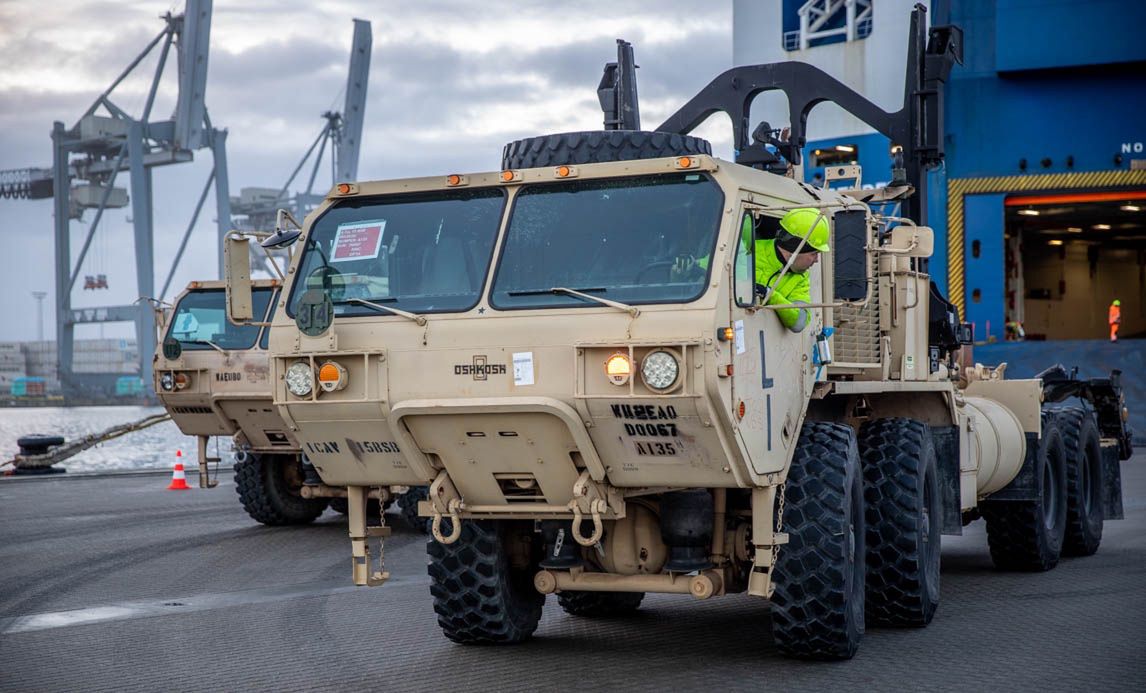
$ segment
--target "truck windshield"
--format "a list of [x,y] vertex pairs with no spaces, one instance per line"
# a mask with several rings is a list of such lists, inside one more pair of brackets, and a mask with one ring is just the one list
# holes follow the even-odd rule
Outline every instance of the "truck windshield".
[[322,215],[310,231],[287,311],[293,317],[305,289],[322,289],[330,295],[337,315],[379,315],[378,309],[349,302],[361,299],[416,313],[465,311],[476,305],[482,289],[504,205],[505,193],[499,188],[441,191],[425,194],[345,199]]
[[[245,350],[253,348],[259,336],[260,328],[254,325],[236,326],[226,319],[225,290],[220,288],[194,290],[187,293],[179,302],[173,314],[167,336],[180,341],[184,351],[212,349],[211,343],[225,350]],[[252,292],[253,313],[259,321],[264,320],[275,289],[267,288],[254,288]]]
[[552,292],[553,287],[568,289],[627,304],[692,302],[704,292],[724,198],[719,186],[703,173],[676,173],[665,175],[525,186],[516,197],[491,295],[491,304],[500,309],[593,306],[597,303],[568,292]]

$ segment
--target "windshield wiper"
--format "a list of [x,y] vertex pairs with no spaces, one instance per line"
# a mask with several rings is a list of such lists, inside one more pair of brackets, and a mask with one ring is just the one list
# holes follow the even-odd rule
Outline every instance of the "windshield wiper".
[[[424,316],[405,311],[378,303],[359,298],[351,298],[334,302],[336,304],[352,304],[361,305],[372,308],[376,310],[400,316],[415,322],[420,326],[426,325],[427,320]],[[390,303],[398,299],[392,298],[379,299]]]
[[181,342],[187,344],[193,344],[208,345],[226,356],[230,354],[228,352],[210,340],[178,340]]
[[633,318],[637,317],[640,313],[638,308],[619,302],[592,295],[586,292],[605,293],[607,288],[601,287],[574,289],[563,287],[555,287],[545,290],[533,290],[513,291],[507,292],[511,296],[521,296],[551,294],[562,294],[576,297],[629,313]]

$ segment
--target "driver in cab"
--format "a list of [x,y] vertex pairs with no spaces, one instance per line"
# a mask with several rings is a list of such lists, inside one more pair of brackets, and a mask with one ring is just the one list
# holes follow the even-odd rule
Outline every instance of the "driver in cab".
[[[799,208],[787,212],[779,221],[781,229],[775,238],[754,241],[756,294],[761,301],[767,296],[767,305],[788,306],[774,311],[783,325],[793,332],[800,332],[806,328],[811,318],[810,309],[797,307],[812,303],[808,270],[818,262],[821,253],[829,251],[829,227],[825,216],[819,209]],[[791,264],[787,272],[782,272],[791,259]]]

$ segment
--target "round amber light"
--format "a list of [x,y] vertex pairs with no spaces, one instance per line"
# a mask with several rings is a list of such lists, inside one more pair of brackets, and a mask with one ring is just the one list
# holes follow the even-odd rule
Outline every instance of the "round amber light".
[[455,186],[460,184],[461,180],[461,176],[456,174],[450,174],[447,179],[447,184],[451,186]]
[[186,388],[189,384],[190,380],[188,376],[184,373],[177,373],[174,377],[174,382],[175,388],[181,390]]
[[615,385],[623,385],[627,383],[632,373],[632,365],[628,355],[621,353],[616,353],[609,357],[605,364],[605,370],[607,378]]
[[567,166],[559,166],[556,171],[557,175],[560,177],[566,177],[570,175],[571,169]]
[[687,157],[682,157],[678,158],[678,165],[682,168],[688,168],[692,166],[692,162],[691,158],[686,156]]
[[335,364],[328,362],[321,366],[318,376],[318,379],[323,382],[337,382],[341,376],[338,368]]
[[514,172],[510,170],[506,170],[501,173],[501,179],[505,182],[511,182],[514,178]]

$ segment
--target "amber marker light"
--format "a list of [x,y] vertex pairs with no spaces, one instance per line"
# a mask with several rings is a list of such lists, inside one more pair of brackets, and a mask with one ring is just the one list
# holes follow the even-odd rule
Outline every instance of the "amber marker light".
[[725,327],[718,330],[718,340],[721,341],[728,342],[733,341],[734,337],[734,329],[731,327]]
[[738,418],[743,419],[746,413],[746,407],[745,402],[741,400],[738,405],[737,411],[738,415]]
[[511,170],[505,170],[501,172],[500,177],[501,181],[507,183],[519,180],[521,180],[521,173]]
[[174,376],[174,385],[176,390],[184,390],[190,383],[190,379],[186,373],[176,373]]
[[346,183],[342,183],[337,186],[338,193],[344,195],[351,193],[351,186]]
[[566,166],[559,166],[556,170],[556,175],[560,177],[568,177],[572,171],[570,167]]
[[627,384],[632,374],[632,364],[627,354],[621,353],[615,353],[608,358],[605,364],[605,370],[607,378],[615,385],[621,386]]
[[447,177],[446,182],[448,186],[456,186],[461,185],[464,179],[461,175],[455,174],[451,174]]
[[343,389],[347,383],[347,376],[345,368],[334,362],[326,362],[320,368],[318,374],[318,379],[320,387],[326,392],[330,392]]
[[699,166],[700,161],[696,158],[688,156],[677,157],[675,161],[676,168],[683,169],[695,168]]

